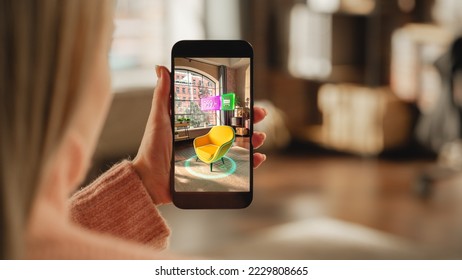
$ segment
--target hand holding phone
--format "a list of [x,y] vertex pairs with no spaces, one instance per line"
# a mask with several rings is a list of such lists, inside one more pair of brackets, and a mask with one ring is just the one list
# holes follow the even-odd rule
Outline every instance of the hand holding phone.
[[245,208],[252,202],[253,188],[253,147],[252,143],[253,123],[253,49],[246,41],[232,41],[179,41],[172,50],[171,101],[171,126],[173,137],[173,149],[170,180],[173,203],[180,208]]

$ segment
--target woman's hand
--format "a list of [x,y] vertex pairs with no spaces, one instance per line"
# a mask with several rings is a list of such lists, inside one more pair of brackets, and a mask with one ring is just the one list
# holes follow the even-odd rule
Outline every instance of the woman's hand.
[[[165,67],[157,66],[156,73],[158,77],[158,81],[154,93],[151,110],[142,141],[139,148],[137,156],[133,159],[133,166],[138,174],[155,204],[165,204],[171,202],[170,187],[169,183],[173,140],[172,135],[170,119],[170,102],[169,98],[170,92],[170,73]],[[254,132],[252,142],[254,148],[260,147],[264,142],[266,135],[261,132]],[[254,110],[254,122],[256,123],[265,118],[266,112],[264,109],[256,107]],[[255,153],[253,164],[254,168],[258,167],[266,158],[265,154]]]

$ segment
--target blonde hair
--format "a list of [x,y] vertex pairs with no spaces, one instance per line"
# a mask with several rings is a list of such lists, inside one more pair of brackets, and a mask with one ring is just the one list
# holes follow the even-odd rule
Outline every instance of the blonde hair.
[[23,236],[42,169],[53,150],[61,140],[66,127],[79,102],[77,102],[87,78],[97,47],[107,34],[103,34],[104,27],[111,22],[113,6],[109,0],[0,0],[0,176],[0,258],[24,258]]

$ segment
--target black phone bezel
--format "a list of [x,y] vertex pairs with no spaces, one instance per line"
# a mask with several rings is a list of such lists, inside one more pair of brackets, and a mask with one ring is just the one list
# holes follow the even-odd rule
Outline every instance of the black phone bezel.
[[174,86],[174,59],[180,57],[184,58],[187,57],[193,58],[222,57],[226,58],[239,57],[250,57],[250,92],[251,96],[250,105],[250,125],[249,129],[250,137],[250,176],[249,180],[250,188],[249,192],[176,192],[174,186],[175,167],[174,160],[174,148],[175,142],[172,136],[172,153],[170,179],[170,187],[173,204],[179,208],[186,209],[233,209],[246,208],[251,204],[253,197],[253,147],[252,143],[253,131],[253,108],[254,104],[253,81],[253,48],[247,41],[239,40],[185,40],[177,42],[172,48],[171,57],[171,88],[170,101],[171,128],[173,134],[174,128],[174,102],[173,98]]

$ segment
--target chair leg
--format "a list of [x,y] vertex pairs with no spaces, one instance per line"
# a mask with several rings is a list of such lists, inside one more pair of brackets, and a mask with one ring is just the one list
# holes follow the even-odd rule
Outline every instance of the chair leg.
[[222,157],[221,159],[224,166],[225,162],[224,164],[224,158]]
[[210,163],[210,172],[212,172],[213,163]]

